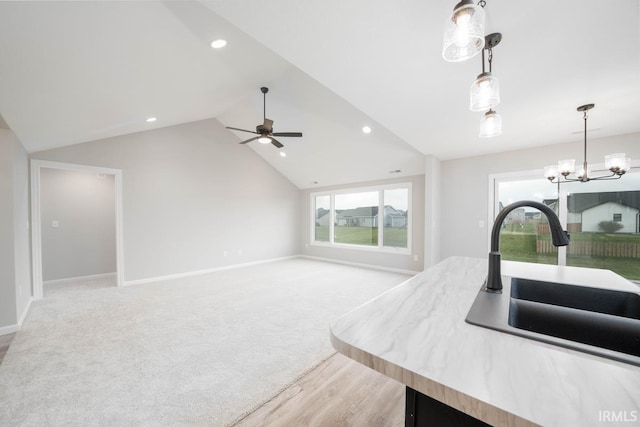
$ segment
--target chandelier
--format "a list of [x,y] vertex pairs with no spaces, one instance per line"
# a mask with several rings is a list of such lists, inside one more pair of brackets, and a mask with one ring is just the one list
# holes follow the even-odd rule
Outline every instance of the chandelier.
[[610,175],[591,176],[589,167],[587,161],[587,122],[588,116],[587,112],[595,107],[595,104],[588,104],[577,107],[577,111],[583,112],[584,128],[584,159],[582,167],[579,171],[575,172],[575,159],[560,160],[557,165],[552,165],[544,167],[544,175],[551,183],[558,184],[568,182],[586,182],[598,180],[609,180],[618,179],[628,171],[631,167],[631,159],[626,157],[625,153],[616,153],[605,156],[605,168],[610,171]]

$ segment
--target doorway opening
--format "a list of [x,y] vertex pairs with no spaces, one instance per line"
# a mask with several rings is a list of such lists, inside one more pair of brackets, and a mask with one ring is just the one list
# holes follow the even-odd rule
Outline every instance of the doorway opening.
[[[79,276],[86,276],[86,269],[84,275],[82,268],[101,268],[95,265],[101,262],[111,265],[115,264],[116,286],[124,286],[123,256],[122,175],[122,170],[31,159],[31,203],[32,251],[33,295],[34,299],[41,299],[43,295],[43,273],[46,272],[49,277]],[[79,177],[86,181],[85,177],[90,176],[103,182],[91,191],[105,191],[112,194],[113,198],[104,206],[88,206],[101,215],[111,216],[108,220],[115,226],[115,241],[110,243],[111,252],[115,248],[115,261],[112,252],[108,255],[112,259],[100,260],[100,253],[92,254],[93,258],[87,258],[77,263],[75,273],[69,273],[69,267],[63,268],[56,260],[57,253],[50,251],[50,241],[55,240],[56,232],[68,231],[62,229],[63,224],[57,219],[57,215],[67,215],[73,222],[79,222],[78,218],[73,219],[74,211],[73,207],[58,205],[58,210],[66,211],[67,214],[58,212],[52,214],[50,209],[42,206],[46,202],[45,197],[56,197],[49,194],[43,194],[43,174],[49,178],[66,179],[73,177],[75,172],[75,178]],[[76,228],[74,232],[78,238],[91,233],[89,227],[83,231]],[[43,248],[49,252],[49,257],[43,265]],[[47,228],[43,231],[43,218],[47,220]],[[73,236],[68,236],[60,241],[73,240]],[[76,259],[83,255],[70,255]],[[101,208],[109,212],[100,212]],[[91,223],[84,226],[91,227]]]

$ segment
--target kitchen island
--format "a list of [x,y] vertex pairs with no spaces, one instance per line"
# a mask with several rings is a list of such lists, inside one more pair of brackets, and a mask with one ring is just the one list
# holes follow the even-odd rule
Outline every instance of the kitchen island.
[[[409,395],[414,389],[418,395],[494,426],[584,426],[637,425],[640,421],[640,367],[597,356],[488,329],[466,323],[465,318],[487,274],[487,260],[452,256],[347,314],[331,325],[331,340],[334,347],[343,354],[406,385]],[[639,287],[610,271],[503,261],[502,272],[505,281],[509,276],[638,292]]]

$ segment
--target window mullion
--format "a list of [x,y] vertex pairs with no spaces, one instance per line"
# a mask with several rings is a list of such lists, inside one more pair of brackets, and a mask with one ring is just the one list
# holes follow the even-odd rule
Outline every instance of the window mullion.
[[377,233],[378,231],[378,249],[384,246],[383,238],[384,216],[384,190],[379,190],[378,195],[378,228]]
[[335,242],[334,241],[335,229],[334,231],[336,217],[335,210],[335,196],[334,194],[330,194],[330,209],[329,216],[330,214],[329,223],[329,241],[332,246]]
[[[560,222],[564,230],[568,230],[568,191],[566,186],[559,186],[558,197],[559,204],[558,215]],[[567,266],[567,246],[558,247],[558,257],[557,264],[563,266]]]

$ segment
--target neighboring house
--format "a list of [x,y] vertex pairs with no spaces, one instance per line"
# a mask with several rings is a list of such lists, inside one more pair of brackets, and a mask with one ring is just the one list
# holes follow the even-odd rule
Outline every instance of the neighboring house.
[[330,222],[330,217],[329,212],[331,212],[327,209],[322,208],[318,208],[316,212],[316,226],[329,226]]
[[[378,227],[378,206],[370,206],[368,207],[358,207],[358,208],[336,211],[336,226],[343,226]],[[401,212],[389,205],[384,207],[383,219],[385,227],[397,227],[395,228],[405,227],[407,223],[407,216],[406,212]]]
[[620,233],[640,233],[640,191],[625,191],[621,192],[584,193],[572,194],[568,197],[569,223],[580,223],[582,232],[600,232],[598,225],[601,221],[612,221],[621,223],[624,227],[619,230]]
[[504,225],[509,224],[524,224],[525,220],[525,209],[521,207],[522,208],[517,208],[513,210],[508,214],[503,223]]
[[401,228],[407,226],[407,212],[405,211],[398,210],[387,204],[384,209],[384,224],[386,227]]

